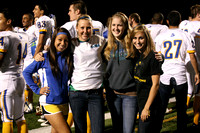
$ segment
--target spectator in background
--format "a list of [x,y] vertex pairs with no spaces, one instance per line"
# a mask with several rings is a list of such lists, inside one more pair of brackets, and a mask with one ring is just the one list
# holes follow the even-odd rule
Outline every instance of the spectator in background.
[[141,18],[138,13],[132,13],[129,17],[129,19],[128,20],[130,25],[133,30],[136,26],[141,25]]

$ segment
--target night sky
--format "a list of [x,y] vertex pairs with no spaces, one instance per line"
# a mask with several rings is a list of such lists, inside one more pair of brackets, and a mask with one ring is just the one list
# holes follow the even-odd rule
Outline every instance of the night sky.
[[[152,16],[155,12],[160,12],[164,14],[165,18],[168,13],[172,10],[176,10],[180,12],[183,20],[188,18],[188,16],[190,12],[190,7],[195,4],[200,4],[200,0],[153,0],[149,1],[145,0],[123,0],[119,1],[115,0],[83,0],[86,4],[88,9],[88,13],[92,18],[92,19],[101,21],[105,26],[107,19],[107,18],[111,16],[115,13],[118,12],[122,12],[126,14],[128,16],[132,13],[137,13],[141,16],[142,22],[143,24],[149,23],[150,20]],[[58,27],[64,24],[65,22],[69,21],[68,11],[70,3],[74,0],[39,0],[41,1],[45,1],[47,5],[50,12],[56,15]],[[15,21],[14,26],[21,26],[21,22],[22,14],[26,12],[30,12],[32,13],[34,7],[37,0],[27,0],[26,2],[18,0],[14,2],[12,1],[8,1],[3,5],[1,5],[1,8],[5,7],[12,8],[12,9],[15,13]]]

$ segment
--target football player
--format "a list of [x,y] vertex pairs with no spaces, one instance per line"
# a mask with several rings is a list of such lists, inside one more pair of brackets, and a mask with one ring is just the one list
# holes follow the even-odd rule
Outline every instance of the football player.
[[173,88],[175,89],[176,104],[177,112],[177,128],[178,132],[184,132],[184,131],[187,127],[187,116],[186,112],[187,106],[186,107],[187,97],[187,81],[186,74],[185,61],[186,53],[189,53],[190,59],[195,72],[195,80],[197,85],[199,82],[199,73],[198,71],[196,58],[194,54],[195,52],[194,42],[189,34],[179,29],[178,28],[179,25],[181,20],[181,16],[179,12],[177,11],[172,11],[168,14],[167,21],[167,22],[169,26],[169,30],[157,36],[155,40],[156,46],[156,51],[160,51],[165,57],[165,60],[162,66],[163,73],[160,78],[160,85],[159,92],[160,92],[163,105],[163,120],[164,118],[164,114],[167,107],[170,95]]
[[151,24],[147,24],[145,25],[148,29],[148,30],[150,33],[153,40],[155,40],[156,36],[157,36],[161,33],[167,30],[169,28],[165,25],[161,25],[163,24],[164,17],[162,13],[155,13],[153,16],[152,21],[151,19]]
[[12,22],[13,21],[12,16],[9,10],[8,9],[4,9],[0,11],[0,83],[1,101],[2,119],[3,123],[2,132],[5,133],[12,133],[13,131],[13,121],[17,122],[18,131],[22,133],[24,133],[28,132],[26,121],[24,115],[24,89],[25,85],[24,80],[22,75],[23,59],[26,57],[27,53],[27,48],[29,44],[28,36],[26,34],[22,33],[17,33],[13,31]]
[[[194,37],[195,43],[195,48],[198,64],[198,68],[200,68],[200,5],[195,5],[191,7],[191,15],[192,19],[187,25],[185,29],[187,29],[184,31],[188,31],[188,33],[192,35]],[[195,95],[193,107],[194,111],[194,115],[193,126],[197,126],[199,122],[197,121],[199,121],[200,109],[200,97],[199,84],[196,90],[194,90],[194,93]]]

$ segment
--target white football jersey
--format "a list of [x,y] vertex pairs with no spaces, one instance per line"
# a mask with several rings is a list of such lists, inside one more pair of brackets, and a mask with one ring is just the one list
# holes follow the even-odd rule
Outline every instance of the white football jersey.
[[[77,37],[77,33],[76,28],[77,20],[73,21],[71,21],[66,23],[62,26],[60,27],[67,29],[69,32],[72,38],[76,38]],[[92,20],[93,31],[93,35],[94,34],[98,35],[103,36],[104,27],[102,23],[98,21]]]
[[190,21],[188,20],[183,20],[179,25],[179,29],[180,29],[184,31],[189,32],[187,30],[187,26]]
[[147,24],[145,25],[150,33],[151,36],[154,41],[155,39],[160,33],[164,32],[169,28],[165,25],[157,24]]
[[38,44],[39,35],[43,33],[45,33],[45,37],[43,41],[44,41],[45,45],[46,43],[46,41],[50,38],[51,38],[53,29],[52,25],[52,21],[49,17],[44,15],[45,16],[41,16],[36,22],[35,30],[35,34],[37,38],[36,45]]
[[30,26],[26,32],[28,34],[30,43],[28,47],[28,50],[27,55],[24,61],[24,70],[26,67],[27,66],[32,63],[34,59],[33,58],[35,51],[36,46],[36,42],[37,38],[35,34],[35,30],[36,28],[35,27],[37,26],[33,25],[31,27]]
[[76,27],[77,21],[76,20],[74,21],[67,22],[62,26],[60,27],[63,28],[64,28],[68,30],[71,36],[71,38],[73,38],[77,37]]
[[[179,29],[184,30],[182,31],[188,32],[188,25],[190,21],[188,20],[183,20],[179,25]],[[189,54],[186,55],[186,59],[185,63],[187,64],[190,60]],[[191,38],[192,39],[194,40],[194,38],[192,35]]]
[[19,33],[11,31],[2,31],[4,32],[0,32],[0,52],[1,54],[5,54],[4,57],[2,65],[0,69],[0,75],[17,74],[21,74],[23,65],[24,58],[25,58],[27,54],[27,50],[29,43],[28,35],[24,33]]
[[164,55],[165,59],[164,63],[162,65],[162,69],[164,73],[162,74],[160,78],[161,82],[167,85],[171,84],[170,83],[170,78],[173,77],[176,79],[177,85],[179,85],[184,83],[187,81],[186,78],[185,58],[187,53],[195,53],[195,46],[194,42],[191,38],[189,34],[179,29],[170,29],[156,37],[155,41],[156,47],[156,51],[160,52]]
[[200,21],[190,21],[185,28],[185,32],[186,31],[194,37],[195,43],[195,49],[197,57],[198,67],[199,71],[200,69]]

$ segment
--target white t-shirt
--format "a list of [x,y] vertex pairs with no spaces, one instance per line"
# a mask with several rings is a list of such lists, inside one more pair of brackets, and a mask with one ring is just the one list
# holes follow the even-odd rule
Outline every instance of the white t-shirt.
[[156,37],[155,41],[156,47],[156,51],[160,52],[165,56],[165,60],[163,64],[162,65],[162,69],[164,73],[161,75],[160,79],[163,84],[169,85],[170,83],[170,78],[173,77],[176,79],[177,85],[183,84],[187,81],[186,78],[186,72],[185,63],[186,53],[195,53],[195,48],[194,43],[191,39],[190,35],[187,33],[179,29],[170,29]]
[[74,39],[73,44],[75,45],[74,54],[74,70],[72,75],[71,84],[74,88],[75,90],[79,90],[84,91],[82,90],[98,89],[100,88],[103,82],[103,73],[102,62],[101,53],[102,49],[105,44],[106,40],[102,37],[94,34],[88,42],[81,42],[77,39],[78,38]]

